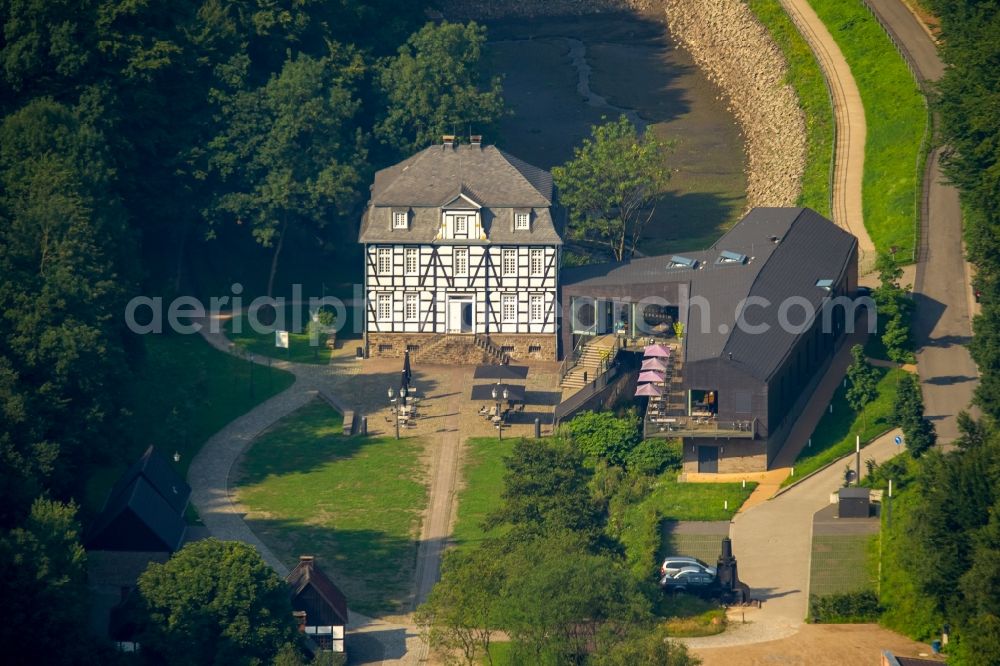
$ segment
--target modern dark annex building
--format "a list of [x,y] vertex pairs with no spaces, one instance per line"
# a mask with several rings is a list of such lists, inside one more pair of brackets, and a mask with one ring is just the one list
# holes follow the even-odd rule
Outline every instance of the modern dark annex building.
[[[640,258],[627,262],[569,268],[562,270],[560,348],[563,356],[576,352],[589,337],[614,334],[643,342],[667,342],[675,347],[673,383],[665,388],[665,418],[646,423],[647,436],[680,437],[684,443],[684,472],[742,472],[767,470],[844,335],[854,321],[854,297],[857,286],[857,239],[810,208],[756,208],[707,250],[676,255]],[[683,326],[678,338],[673,323]]]

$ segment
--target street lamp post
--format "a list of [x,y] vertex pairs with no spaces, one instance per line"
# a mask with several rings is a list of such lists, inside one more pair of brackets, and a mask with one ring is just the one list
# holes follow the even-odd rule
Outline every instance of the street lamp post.
[[254,355],[252,352],[248,354],[248,358],[250,363],[250,395],[252,399],[254,396]]
[[[393,413],[393,418],[395,422],[395,426],[396,440],[400,439],[399,424],[399,414],[398,409],[394,415]],[[396,404],[394,388],[390,387],[387,391],[388,398],[391,404]],[[403,392],[401,388],[401,394]]]

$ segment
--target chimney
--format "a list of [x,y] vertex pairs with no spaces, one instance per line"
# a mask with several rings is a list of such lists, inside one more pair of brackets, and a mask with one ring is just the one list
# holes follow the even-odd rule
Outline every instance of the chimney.
[[299,555],[299,562],[311,568],[314,562],[315,557],[311,555]]
[[482,135],[470,135],[470,143],[472,147],[481,148],[482,140]]
[[443,135],[442,139],[443,147],[448,148],[452,148],[455,143],[455,135]]
[[295,621],[297,629],[301,633],[305,633],[305,627],[306,623],[307,615],[306,611],[293,611],[293,617]]

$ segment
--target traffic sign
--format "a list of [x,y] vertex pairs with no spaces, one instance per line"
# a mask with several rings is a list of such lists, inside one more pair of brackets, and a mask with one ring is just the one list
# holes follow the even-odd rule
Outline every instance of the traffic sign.
[[903,441],[903,438],[899,435],[898,435],[894,437],[894,441],[897,446],[901,445]]

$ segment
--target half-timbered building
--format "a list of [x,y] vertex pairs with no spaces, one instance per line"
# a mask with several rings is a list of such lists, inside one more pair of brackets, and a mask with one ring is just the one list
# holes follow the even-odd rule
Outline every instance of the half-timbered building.
[[443,143],[428,148],[376,174],[359,235],[365,253],[366,343],[371,356],[401,356],[406,349],[426,357],[437,347],[455,355],[455,340],[485,340],[513,358],[557,359],[557,291],[563,218],[550,174],[474,137],[470,144],[458,145],[448,136]]

